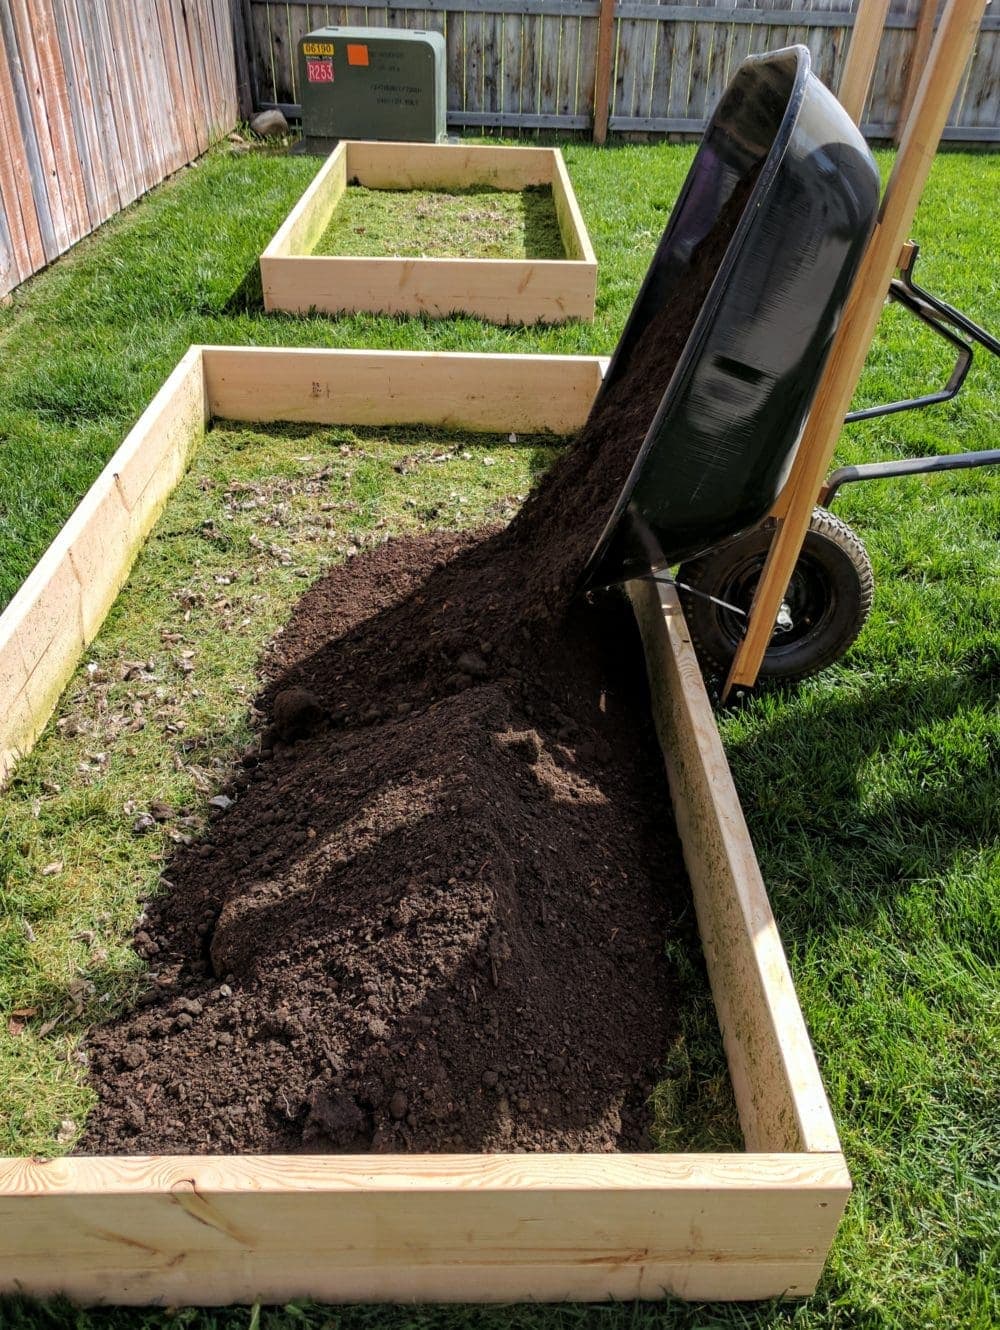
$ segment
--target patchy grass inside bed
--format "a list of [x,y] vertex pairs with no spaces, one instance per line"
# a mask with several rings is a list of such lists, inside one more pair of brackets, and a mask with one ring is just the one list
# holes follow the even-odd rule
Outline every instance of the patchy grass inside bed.
[[566,257],[550,188],[544,185],[511,192],[482,186],[450,190],[382,190],[350,185],[341,198],[329,224],[312,252],[318,255],[385,257],[444,257],[498,259],[562,259]]
[[[134,992],[141,967],[128,942],[141,900],[155,890],[171,837],[198,836],[211,798],[250,737],[249,705],[257,689],[256,658],[310,581],[325,567],[395,533],[447,527],[461,528],[508,518],[552,455],[553,440],[521,440],[428,431],[224,425],[210,429],[190,471],[168,504],[115,607],[74,677],[47,732],[0,800],[0,1010],[7,1014],[0,1032],[0,1153],[47,1153],[71,1143],[89,1103],[76,1045],[85,1026]],[[140,836],[134,828],[153,800],[188,811]]]
[[[4,910],[0,923],[0,1009],[9,1014],[0,1039],[0,1154],[52,1153],[73,1146],[92,1100],[80,1040],[88,1025],[136,996],[145,967],[129,944],[142,903],[160,888],[160,873],[174,843],[197,838],[206,824],[211,801],[252,738],[259,655],[311,581],[330,565],[400,533],[465,528],[508,519],[561,443],[554,439],[485,436],[429,431],[222,424],[209,430],[189,472],[171,499],[104,627],[74,677],[51,725],[0,801],[0,865]],[[701,969],[692,930],[670,941],[673,958],[694,998],[651,1108],[657,1137],[669,1148],[741,1148],[729,1085]]]

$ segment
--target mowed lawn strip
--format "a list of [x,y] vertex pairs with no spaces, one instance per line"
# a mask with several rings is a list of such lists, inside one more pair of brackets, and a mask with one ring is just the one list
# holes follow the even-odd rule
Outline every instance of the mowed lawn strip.
[[[845,662],[815,681],[721,717],[721,727],[857,1187],[818,1295],[802,1304],[781,1307],[449,1308],[307,1308],[179,1312],[174,1320],[200,1327],[520,1327],[604,1326],[991,1327],[1000,1323],[1000,1070],[1000,918],[1000,707],[999,478],[987,470],[848,488],[835,505],[866,541],[876,568],[876,603],[871,621]],[[256,258],[319,164],[305,159],[215,152],[111,224],[25,288],[0,316],[0,429],[8,465],[0,481],[0,594],[7,599],[184,349],[191,341],[604,353],[611,351],[694,152],[687,146],[625,147],[602,151],[574,143],[563,149],[600,264],[595,324],[508,330],[465,319],[430,321],[357,316],[335,320],[261,316]],[[924,246],[917,279],[996,331],[1000,273],[993,262],[1000,158],[949,151],[937,158],[913,233]],[[1000,367],[981,358],[955,404],[851,427],[841,440],[841,461],[995,447],[1000,406]],[[888,310],[859,391],[858,404],[912,395],[947,378],[949,352],[898,310]],[[109,1327],[163,1324],[163,1313],[9,1305],[3,1309],[4,1327]],[[51,877],[34,877],[27,908],[57,915],[66,899]],[[79,1070],[51,1059],[64,1084],[38,1118],[38,1131],[56,1135],[63,1094]],[[7,928],[31,925],[23,899],[3,886]],[[709,1054],[688,1071],[697,1086],[719,1074]],[[125,929],[108,949],[129,981]],[[6,864],[20,856],[18,843],[4,839]]]

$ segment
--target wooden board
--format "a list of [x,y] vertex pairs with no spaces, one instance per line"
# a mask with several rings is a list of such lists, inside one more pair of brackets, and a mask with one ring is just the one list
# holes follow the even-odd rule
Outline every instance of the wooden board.
[[[495,1301],[681,1297],[700,1300],[803,1296],[814,1289],[849,1193],[850,1182],[752,849],[679,605],[671,592],[647,582],[628,587],[645,644],[655,716],[748,1151],[744,1154],[131,1157],[0,1160],[0,1294],[66,1295],[79,1302],[213,1304],[318,1300]],[[137,530],[147,532],[209,416],[347,423],[425,422],[488,429],[575,431],[586,416],[608,362],[598,358],[194,347],[188,352],[0,621],[0,718],[18,697],[29,697],[28,734],[39,732],[74,661],[103,618],[134,557]],[[33,691],[24,663],[37,656]],[[104,577],[88,601],[82,584]],[[58,639],[56,652],[36,649]]]
[[10,776],[19,755],[29,750],[43,729],[85,646],[94,638],[126,578],[137,553],[181,475],[206,420],[201,350],[195,347],[186,354],[0,617],[0,786]]
[[341,143],[334,149],[268,245],[261,263],[262,275],[265,271],[264,259],[309,254],[327,227],[347,184],[347,144]]
[[[574,318],[592,320],[595,309],[597,262],[560,152],[556,149],[351,142],[338,145],[261,255],[260,266],[265,308],[299,313],[364,311],[442,317],[461,312],[499,323],[559,323]],[[313,255],[311,251],[326,228],[348,182],[375,189],[454,188],[485,185],[509,191],[549,184],[567,257],[563,260],[446,258],[377,258]]]
[[82,1302],[215,1304],[307,1298],[325,1301],[502,1301],[658,1298],[669,1295],[693,1299],[762,1298],[804,1294],[814,1286],[848,1191],[848,1180],[840,1155],[646,1156],[531,1155],[121,1158],[0,1161],[0,1292],[19,1288],[43,1297],[63,1292]]
[[494,432],[572,432],[582,427],[602,376],[601,362],[593,357],[428,352],[205,347],[204,370],[211,413],[219,418],[354,424],[421,424]]
[[675,588],[648,580],[631,582],[628,588],[644,642],[654,717],[664,754],[680,835],[745,1141],[750,1150],[793,1151],[837,1151],[839,1143],[748,831]]

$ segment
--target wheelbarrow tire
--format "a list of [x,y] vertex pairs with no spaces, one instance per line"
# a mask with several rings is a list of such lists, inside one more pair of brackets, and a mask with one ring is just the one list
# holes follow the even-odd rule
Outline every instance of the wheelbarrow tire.
[[[873,594],[873,571],[863,543],[848,526],[826,509],[816,508],[785,599],[793,618],[790,630],[774,633],[759,674],[760,683],[791,683],[818,673],[842,657],[858,636],[870,612]],[[774,534],[776,522],[770,520],[680,566],[677,581],[747,611]],[[694,644],[704,672],[725,675],[742,638],[745,620],[736,612],[681,587],[679,593]]]

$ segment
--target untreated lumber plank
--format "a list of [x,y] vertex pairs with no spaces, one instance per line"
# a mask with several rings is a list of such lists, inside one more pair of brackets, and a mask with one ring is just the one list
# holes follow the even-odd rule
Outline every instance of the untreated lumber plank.
[[[270,311],[341,313],[356,311],[441,317],[464,312],[498,323],[563,322],[572,318],[593,319],[598,265],[560,152],[556,149],[403,144],[358,141],[339,144],[260,257],[264,307]],[[376,189],[451,189],[485,185],[509,191],[549,184],[567,259],[522,259],[332,256],[311,254],[349,183]]]
[[597,277],[593,265],[562,260],[307,256],[274,256],[262,256],[261,269],[265,308],[304,313],[314,310],[331,313],[360,311],[441,317],[464,312],[497,323],[563,322],[571,318],[587,319],[593,316]]
[[704,952],[745,1140],[749,1150],[786,1151],[839,1151],[838,1138],[751,841],[688,630],[674,587],[645,580],[628,583],[646,654],[654,719],[663,749],[673,804],[694,900]]
[[582,214],[575,196],[562,153],[555,153],[553,160],[552,195],[564,249],[569,258],[593,265],[593,275],[596,289],[597,261]]
[[206,419],[200,348],[193,348],[183,358],[0,617],[0,785],[9,777],[20,755],[29,750],[47,722],[86,645],[93,639],[127,576],[137,552],[181,475]]
[[436,145],[407,143],[354,141],[347,144],[348,163],[347,168],[348,181],[374,189],[445,189],[475,186],[491,186],[498,189],[515,190],[551,184],[554,152],[548,148],[518,147],[494,147],[487,145]]
[[418,352],[205,347],[204,362],[209,411],[215,416],[240,420],[271,420],[373,425],[423,424],[472,430],[571,433],[583,425],[600,382],[600,365],[595,357]]
[[266,309],[272,308],[268,303],[268,285],[265,263],[276,257],[309,255],[328,225],[335,209],[345,191],[347,182],[347,144],[342,142],[331,153],[289,214],[260,257]]
[[644,1155],[526,1155],[279,1157],[151,1157],[0,1161],[0,1292],[64,1293],[79,1301],[199,1303],[381,1300],[513,1301],[681,1296],[696,1299],[801,1295],[813,1288],[847,1194],[848,1181],[841,1156]]

